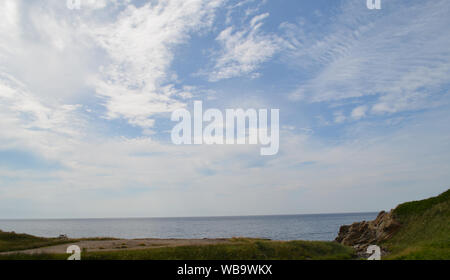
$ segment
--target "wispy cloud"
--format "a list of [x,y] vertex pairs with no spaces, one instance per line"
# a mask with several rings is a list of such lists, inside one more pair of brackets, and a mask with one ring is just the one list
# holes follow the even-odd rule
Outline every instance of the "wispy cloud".
[[258,75],[256,71],[260,65],[271,58],[275,53],[281,49],[281,44],[282,40],[274,34],[268,34],[261,30],[261,27],[265,18],[269,17],[269,13],[265,13],[253,17],[247,25],[241,29],[236,30],[233,26],[229,27],[222,31],[216,39],[220,44],[222,48],[219,53],[212,71],[209,76],[209,81],[216,81],[233,77],[249,75],[255,77]]
[[368,110],[367,106],[359,106],[355,108],[354,108],[351,114],[352,118],[355,119],[360,119],[366,116],[367,110]]
[[290,39],[290,54],[304,70],[313,72],[312,78],[308,80],[290,95],[291,99],[312,102],[325,102],[369,96],[378,96],[368,111],[378,114],[425,108],[433,105],[431,95],[442,94],[441,87],[448,84],[450,72],[450,53],[447,47],[450,43],[448,32],[442,32],[450,23],[447,13],[449,8],[449,1],[414,2],[390,1],[384,5],[382,12],[377,13],[367,9],[356,1],[347,1],[342,7],[342,12],[334,17],[327,32],[315,34],[315,30],[306,29],[305,25],[286,23],[282,25]]
[[185,105],[176,98],[182,96],[185,91],[175,88],[173,74],[169,69],[174,57],[173,49],[185,42],[189,37],[191,32],[200,30],[211,25],[215,10],[221,5],[222,1],[189,0],[191,1],[168,1],[152,2],[137,8],[131,5],[117,17],[115,21],[105,26],[100,26],[92,31],[92,36],[106,51],[113,62],[104,67],[102,74],[95,82],[96,90],[99,95],[105,98],[107,113],[107,117],[111,119],[123,117],[132,124],[146,128],[153,126],[154,122],[150,117],[159,113],[170,112]]

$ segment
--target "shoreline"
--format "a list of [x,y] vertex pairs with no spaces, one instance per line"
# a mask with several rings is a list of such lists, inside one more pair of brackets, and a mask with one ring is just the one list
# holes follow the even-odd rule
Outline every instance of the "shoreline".
[[[82,251],[96,252],[107,251],[141,250],[146,249],[185,246],[199,246],[225,244],[231,244],[240,238],[217,238],[211,239],[207,238],[201,239],[166,239],[152,238],[130,239],[124,239],[102,238],[98,238],[68,239],[66,243],[30,249],[0,252],[0,255],[19,254],[65,254],[68,246],[75,245],[79,246]],[[279,241],[263,239],[253,239],[256,240],[262,240],[278,242],[282,242],[284,241]],[[252,238],[244,238],[247,239],[252,240]]]

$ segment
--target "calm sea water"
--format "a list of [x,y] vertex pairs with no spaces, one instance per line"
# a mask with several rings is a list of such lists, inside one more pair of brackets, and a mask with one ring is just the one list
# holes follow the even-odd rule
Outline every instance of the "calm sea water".
[[288,215],[270,216],[211,217],[173,218],[141,218],[107,219],[82,219],[38,220],[0,220],[0,229],[4,231],[12,231],[47,237],[54,237],[64,233],[73,238],[92,237],[141,238],[205,238],[252,237],[267,238],[275,240],[333,240],[337,235],[340,225],[366,220],[373,220],[378,213],[348,213],[343,214]]

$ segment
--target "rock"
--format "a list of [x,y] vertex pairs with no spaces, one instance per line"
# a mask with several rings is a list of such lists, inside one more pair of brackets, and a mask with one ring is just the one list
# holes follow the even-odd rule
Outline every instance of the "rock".
[[[380,245],[381,242],[390,238],[400,227],[400,223],[394,219],[392,212],[381,211],[378,215],[376,219],[372,221],[365,221],[353,223],[352,225],[344,225],[340,227],[339,233],[335,240],[341,244],[354,247],[358,255],[362,257],[366,257],[366,250],[369,245]],[[382,249],[382,256],[387,252]]]

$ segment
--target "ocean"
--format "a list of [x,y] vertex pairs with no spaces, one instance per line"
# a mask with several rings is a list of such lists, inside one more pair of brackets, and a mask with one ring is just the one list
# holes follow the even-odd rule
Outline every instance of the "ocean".
[[63,233],[72,238],[97,237],[109,237],[133,239],[138,238],[219,238],[244,237],[265,238],[275,240],[334,240],[341,225],[366,220],[373,220],[378,213],[346,213],[344,214],[280,215],[266,216],[207,217],[165,218],[128,218],[106,219],[70,219],[26,220],[0,220],[0,229],[4,231],[13,231],[17,233],[25,233],[45,237],[56,237]]

